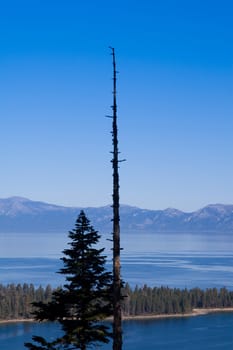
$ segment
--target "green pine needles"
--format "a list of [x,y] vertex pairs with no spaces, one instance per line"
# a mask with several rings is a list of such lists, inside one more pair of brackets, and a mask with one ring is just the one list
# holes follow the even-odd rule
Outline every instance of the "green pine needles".
[[92,345],[99,343],[108,343],[112,335],[107,324],[101,321],[112,315],[112,274],[106,270],[105,266],[106,262],[106,256],[102,255],[104,249],[96,249],[95,246],[99,242],[100,236],[92,227],[84,212],[82,210],[76,220],[75,229],[69,232],[69,248],[63,251],[64,255],[61,259],[65,266],[58,272],[66,276],[66,282],[63,287],[53,292],[51,302],[46,304],[41,302],[33,304],[37,309],[34,313],[36,320],[43,321],[58,321],[61,325],[64,335],[49,343],[43,338],[36,336],[33,337],[34,342],[40,344],[26,343],[25,345],[28,349],[35,350],[40,350],[77,349],[86,350]]

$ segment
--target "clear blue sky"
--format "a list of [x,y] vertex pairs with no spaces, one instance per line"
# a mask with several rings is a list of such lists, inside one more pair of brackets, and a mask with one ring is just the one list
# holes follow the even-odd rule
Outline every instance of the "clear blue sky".
[[118,80],[119,142],[122,157],[128,160],[120,166],[121,203],[154,209],[173,207],[187,211],[195,210],[209,203],[233,203],[233,5],[231,0],[151,0],[135,1],[123,0],[113,1],[46,0],[10,1],[1,2],[0,21],[0,120],[1,198],[15,195],[70,206],[99,206],[111,203],[112,184],[111,153],[111,120],[103,116],[111,113],[112,95],[112,62],[108,45],[114,46],[117,54]]

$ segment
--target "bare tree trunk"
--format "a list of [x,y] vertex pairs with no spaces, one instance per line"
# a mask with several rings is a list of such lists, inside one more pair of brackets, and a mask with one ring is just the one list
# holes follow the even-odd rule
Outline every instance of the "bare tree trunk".
[[112,161],[113,173],[113,318],[113,350],[122,350],[122,329],[121,306],[121,284],[120,261],[120,227],[119,204],[119,175],[118,168],[119,164],[118,155],[119,154],[118,147],[118,140],[117,117],[116,90],[116,70],[115,51],[112,47],[113,65],[113,107],[112,105],[113,113],[112,135],[113,149],[113,157]]

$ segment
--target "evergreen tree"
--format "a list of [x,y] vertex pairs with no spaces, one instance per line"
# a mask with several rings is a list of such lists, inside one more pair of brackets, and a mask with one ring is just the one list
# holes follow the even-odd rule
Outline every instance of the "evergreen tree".
[[41,345],[36,345],[29,342],[24,345],[31,350],[56,349],[78,349],[85,350],[91,345],[101,342],[107,343],[111,334],[107,325],[100,321],[111,315],[112,315],[112,274],[105,269],[106,257],[102,255],[104,249],[97,249],[93,247],[98,243],[100,236],[93,228],[82,210],[78,217],[75,225],[75,229],[69,232],[69,248],[63,251],[64,255],[62,259],[64,267],[58,272],[66,276],[66,284],[61,288],[52,293],[52,300],[47,304],[41,302],[33,304],[38,308],[35,312],[35,318],[40,321],[46,320],[53,321],[57,321],[61,324],[64,335],[50,343],[40,337],[33,337],[33,340]]

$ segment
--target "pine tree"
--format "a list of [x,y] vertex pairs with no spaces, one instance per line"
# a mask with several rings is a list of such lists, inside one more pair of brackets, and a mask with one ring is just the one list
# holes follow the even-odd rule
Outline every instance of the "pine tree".
[[50,343],[40,337],[36,336],[32,339],[41,345],[36,345],[29,342],[24,345],[31,350],[56,349],[76,349],[87,350],[89,346],[99,342],[108,343],[109,339],[112,335],[107,325],[101,321],[112,314],[112,274],[105,269],[106,257],[102,255],[104,249],[97,249],[93,247],[99,242],[100,236],[92,227],[84,212],[82,210],[76,221],[75,229],[69,232],[69,237],[71,241],[68,243],[70,247],[63,251],[64,255],[61,259],[63,261],[64,267],[58,272],[66,276],[66,284],[61,288],[52,293],[52,300],[48,304],[40,303],[33,303],[38,308],[35,312],[35,318],[40,321],[48,320],[51,321],[57,321],[61,324],[64,335]]

